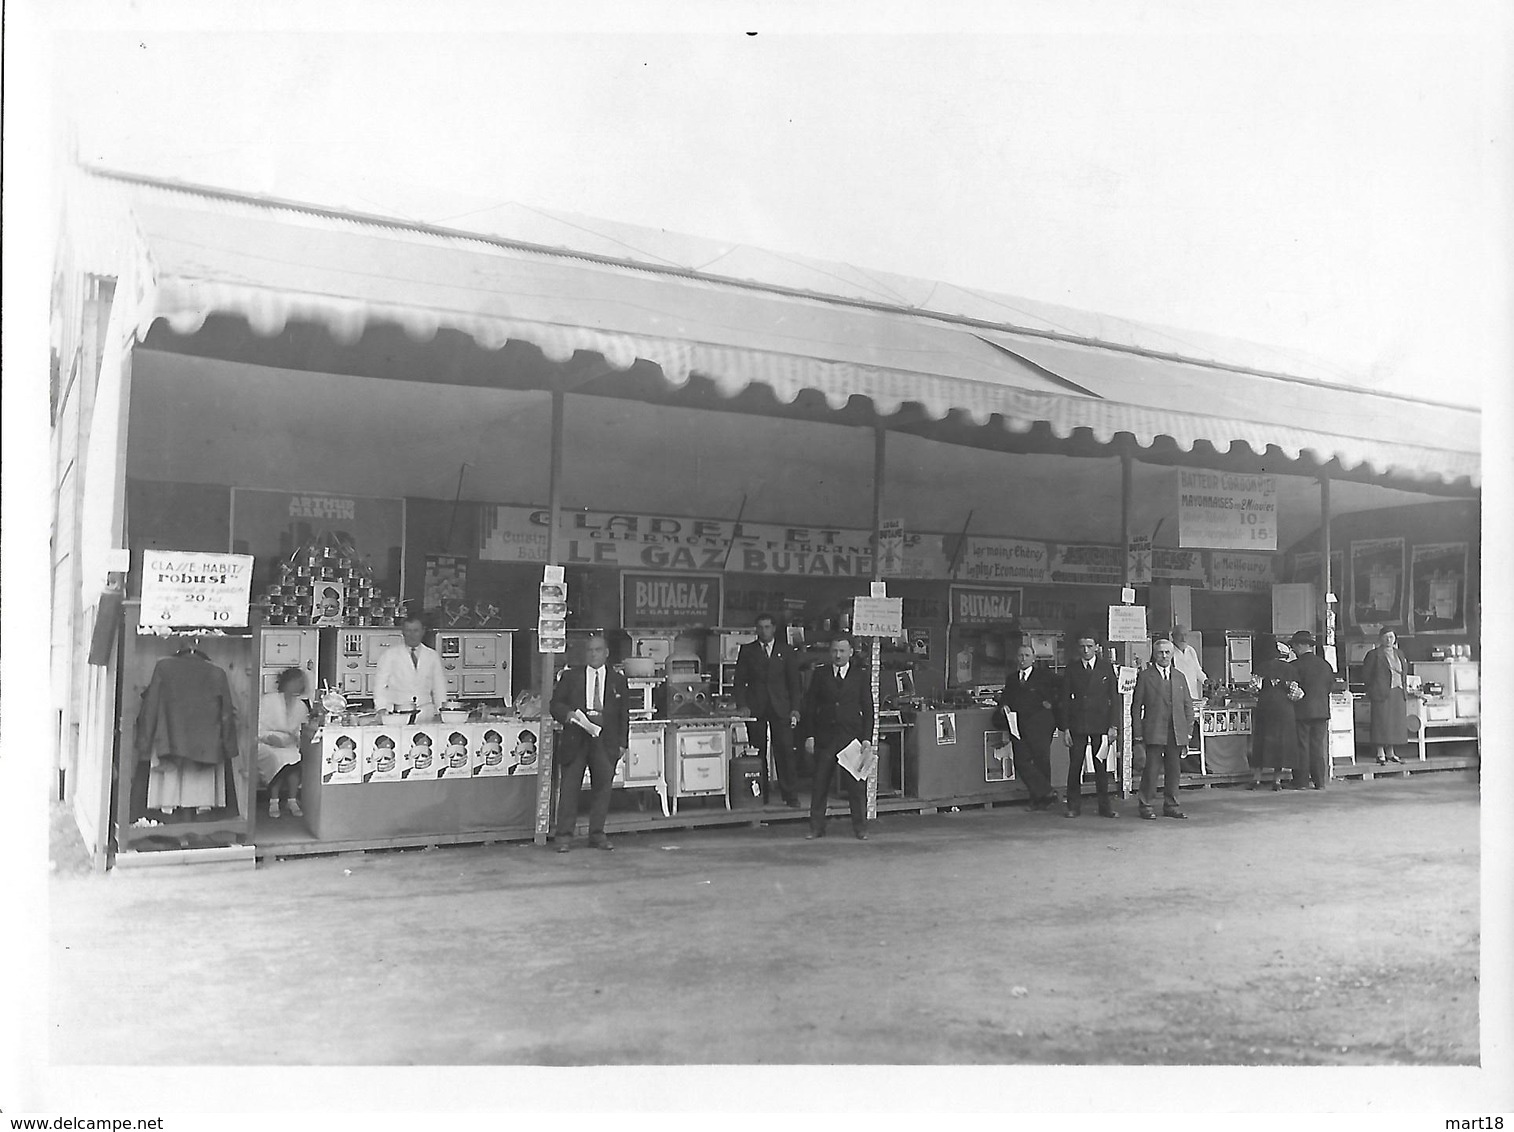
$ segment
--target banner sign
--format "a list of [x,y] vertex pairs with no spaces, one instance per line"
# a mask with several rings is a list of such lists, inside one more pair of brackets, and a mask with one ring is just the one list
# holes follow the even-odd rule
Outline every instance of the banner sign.
[[1124,578],[1124,554],[1122,546],[1053,544],[1052,549],[1049,581],[1055,583],[1092,584],[1121,586]]
[[1275,476],[1238,474],[1181,468],[1178,472],[1179,546],[1260,551],[1277,550],[1277,482]]
[[1350,548],[1351,598],[1352,621],[1359,626],[1401,625],[1404,621],[1404,540],[1400,538],[1353,541]]
[[1461,633],[1466,631],[1466,592],[1468,547],[1466,543],[1416,545],[1413,549],[1411,577],[1412,611],[1411,631],[1417,633]]
[[1272,557],[1268,555],[1252,554],[1236,554],[1215,552],[1210,555],[1208,590],[1219,593],[1248,593],[1269,592],[1275,580]]
[[143,554],[141,605],[139,621],[140,626],[225,627],[245,627],[248,623],[248,608],[254,560],[251,555],[161,550],[145,550]]
[[1000,589],[960,586],[952,586],[951,591],[950,617],[952,624],[960,626],[1012,626],[1017,624],[1023,609],[1023,591],[1019,589]]
[[972,582],[1023,584],[1044,584],[1049,581],[1050,545],[1046,542],[1016,539],[970,537],[965,540],[955,577]]
[[1201,588],[1207,587],[1207,573],[1202,552],[1197,550],[1159,547],[1152,547],[1151,552],[1151,573],[1152,581]]
[[[1309,582],[1318,585],[1320,581],[1320,560],[1321,556],[1319,551],[1305,551],[1294,554],[1290,581],[1296,582]],[[1339,601],[1344,592],[1344,551],[1334,551],[1331,555],[1330,583],[1329,592],[1336,594]]]
[[722,607],[721,578],[717,575],[689,575],[645,573],[626,571],[621,574],[622,602],[622,628],[706,627],[719,625]]

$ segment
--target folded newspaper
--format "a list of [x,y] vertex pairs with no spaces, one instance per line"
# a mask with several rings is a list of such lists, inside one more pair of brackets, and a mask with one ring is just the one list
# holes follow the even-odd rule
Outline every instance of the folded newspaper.
[[855,780],[864,781],[870,776],[877,763],[876,748],[870,743],[865,745],[854,739],[837,753],[837,761]]
[[575,709],[570,716],[569,720],[593,737],[598,737],[602,729],[599,725],[590,720],[580,709]]

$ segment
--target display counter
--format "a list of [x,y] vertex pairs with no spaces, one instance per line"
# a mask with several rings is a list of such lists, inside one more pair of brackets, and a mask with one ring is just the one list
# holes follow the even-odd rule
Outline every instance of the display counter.
[[[917,712],[905,739],[904,782],[908,796],[924,799],[941,798],[1012,798],[1025,795],[1025,788],[1015,780],[1009,736],[995,708],[977,707]],[[1060,796],[1067,777],[1068,747],[1059,732],[1051,744],[1051,781]]]
[[402,726],[325,726],[303,756],[301,797],[307,824],[317,840],[336,842],[485,831],[529,835],[534,832],[539,719],[515,719],[453,724],[437,723]]
[[1242,775],[1250,773],[1249,755],[1252,741],[1254,698],[1247,697],[1222,703],[1205,704],[1201,713],[1201,734],[1203,767],[1206,773],[1218,775]]

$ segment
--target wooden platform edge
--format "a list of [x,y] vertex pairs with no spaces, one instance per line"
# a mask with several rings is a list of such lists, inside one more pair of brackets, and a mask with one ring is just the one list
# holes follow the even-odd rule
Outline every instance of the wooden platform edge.
[[[281,842],[233,849],[255,851],[258,861],[287,858],[501,843],[527,845],[533,840],[533,831],[512,827],[438,835],[415,835],[360,841],[324,842],[314,840]],[[724,827],[757,828],[761,825],[808,821],[808,808],[764,807],[681,812],[671,817],[611,814],[605,830],[611,834],[672,833],[685,830]],[[930,815],[955,810],[984,809],[1029,801],[1025,793],[1020,790],[992,795],[956,795],[927,799],[879,798],[878,813]],[[1418,774],[1477,769],[1480,761],[1476,756],[1452,757],[1391,764],[1384,768],[1362,763],[1334,767],[1332,777],[1338,780],[1347,778],[1406,777]],[[1250,773],[1226,775],[1185,775],[1180,787],[1186,790],[1241,785],[1251,781]],[[845,816],[847,805],[833,800],[827,808],[828,817]],[[167,852],[135,854],[142,857],[164,857]],[[1091,784],[1085,786],[1085,797],[1094,792]],[[185,850],[181,852],[199,854],[212,850]]]

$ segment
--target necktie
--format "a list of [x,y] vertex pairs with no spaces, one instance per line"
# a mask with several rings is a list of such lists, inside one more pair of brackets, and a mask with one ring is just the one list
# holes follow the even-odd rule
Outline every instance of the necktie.
[[592,692],[590,704],[591,710],[596,712],[601,710],[600,675],[600,669],[591,669],[592,687]]
[[418,669],[418,653],[416,648],[412,648],[409,650],[411,656],[413,669],[414,668]]
[[835,669],[835,675],[838,681],[844,678],[844,669],[838,665]]

